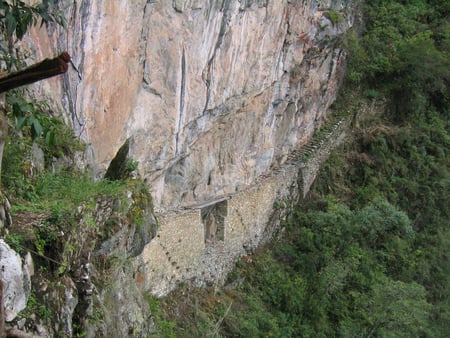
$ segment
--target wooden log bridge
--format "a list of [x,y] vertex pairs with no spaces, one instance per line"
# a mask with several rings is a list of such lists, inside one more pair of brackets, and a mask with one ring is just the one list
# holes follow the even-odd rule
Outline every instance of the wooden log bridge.
[[45,59],[40,62],[30,66],[24,69],[10,74],[0,79],[0,93],[2,93],[15,88],[32,83],[67,72],[68,68],[68,64],[71,60],[70,56],[66,51],[56,57],[51,59]]

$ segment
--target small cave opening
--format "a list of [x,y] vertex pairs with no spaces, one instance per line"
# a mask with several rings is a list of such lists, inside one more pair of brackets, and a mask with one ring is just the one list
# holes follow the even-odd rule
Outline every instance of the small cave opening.
[[201,209],[201,216],[205,229],[205,242],[210,241],[223,241],[225,233],[225,221],[227,214],[228,201],[226,200],[215,203],[216,204],[206,206]]

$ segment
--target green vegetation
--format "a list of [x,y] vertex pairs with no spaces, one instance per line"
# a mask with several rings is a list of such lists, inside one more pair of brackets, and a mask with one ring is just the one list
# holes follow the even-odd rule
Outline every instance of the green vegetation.
[[24,240],[22,235],[18,234],[12,234],[10,233],[6,235],[4,239],[7,244],[20,255],[24,254],[25,252],[23,248],[23,242]]
[[[142,227],[144,213],[151,205],[151,197],[147,185],[139,180],[94,180],[89,170],[75,169],[74,160],[75,153],[84,149],[84,145],[74,137],[71,129],[67,127],[48,110],[46,104],[26,101],[18,93],[13,93],[14,100],[8,100],[6,106],[10,120],[9,136],[6,140],[3,160],[2,181],[2,190],[11,200],[13,225],[5,237],[6,242],[19,253],[31,252],[37,272],[32,282],[45,281],[58,290],[59,294],[50,294],[35,291],[26,309],[19,315],[23,318],[37,317],[52,328],[57,318],[52,314],[60,312],[59,297],[63,297],[68,279],[76,280],[76,274],[83,260],[97,248],[98,243],[108,239],[121,229],[122,224],[135,224]],[[96,269],[92,282],[99,286],[110,278],[108,269],[114,264],[106,257],[100,257],[97,261],[94,257],[91,261],[93,270]],[[43,127],[40,133],[32,132],[33,125],[18,126],[18,120],[13,113],[17,102],[29,108],[25,118],[35,117]],[[85,328],[76,316],[73,321],[74,335],[82,336]],[[50,131],[54,136],[50,145],[46,136]],[[96,318],[104,310],[100,307],[95,309]],[[85,316],[90,318],[89,314],[81,313],[80,317]],[[33,290],[38,290],[39,286],[34,284]],[[98,221],[102,217],[111,218]]]
[[[39,166],[47,165],[48,167],[59,158],[70,157],[77,151],[84,150],[84,144],[74,137],[72,130],[66,125],[53,113],[45,102],[26,101],[19,92],[13,92],[7,96],[6,106],[12,126],[9,131],[9,136],[5,141],[4,158],[2,168],[2,183],[9,192],[9,196],[18,198],[26,197],[32,201],[35,188],[43,189],[34,186]],[[39,160],[33,152],[36,148],[40,149],[45,156]]]
[[448,110],[450,106],[448,84],[450,77],[450,39],[449,6],[444,2],[432,0],[398,1],[388,0],[374,0],[367,3],[364,8],[365,14],[365,28],[360,39],[355,36],[350,36],[348,40],[350,54],[349,67],[349,79],[354,86],[363,84],[369,89],[375,90],[385,95],[389,100],[391,111],[398,119],[423,114],[430,110]]
[[6,100],[9,110],[9,117],[15,127],[13,134],[17,133],[21,133],[35,141],[45,150],[47,157],[47,161],[53,157],[61,157],[65,155],[71,154],[75,151],[84,150],[84,145],[75,138],[70,127],[63,123],[58,113],[54,112],[46,102],[33,100],[32,101],[24,99],[23,95],[19,90],[9,92]]
[[449,226],[450,180],[449,93],[450,7],[445,1],[423,0],[406,1],[374,0],[364,5],[365,25],[360,36],[351,35],[346,42],[350,53],[348,80],[341,97],[334,107],[340,112],[345,111],[354,116],[353,133],[346,143],[335,152],[324,166],[307,199],[300,202],[285,226],[285,236],[281,240],[238,262],[225,288],[200,290],[187,286],[160,300],[156,324],[164,323],[164,336],[297,337],[450,337],[450,230]]
[[331,21],[333,25],[336,25],[342,22],[343,19],[341,14],[339,12],[335,11],[328,11],[323,14]]
[[19,50],[14,51],[15,40],[21,40],[29,29],[40,22],[41,24],[56,23],[65,27],[66,23],[63,13],[57,7],[54,0],[49,0],[33,5],[20,0],[11,0],[13,1],[0,0],[0,31],[2,34],[2,39],[6,42],[7,48],[0,44],[0,61],[2,61],[7,71],[11,71],[22,66],[22,56]]
[[24,311],[23,315],[27,317],[34,313],[38,314],[39,318],[46,319],[51,318],[53,315],[52,311],[43,304],[41,303],[40,302],[34,293],[32,293],[29,297],[27,304],[27,308]]
[[60,171],[52,172],[50,168],[28,174],[30,169],[26,161],[26,151],[17,151],[17,149],[26,149],[31,137],[17,137],[9,140],[5,149],[4,166],[2,181],[4,182],[3,189],[10,198],[12,205],[12,216],[15,222],[39,226],[34,229],[30,227],[32,243],[26,242],[20,234],[9,233],[6,240],[16,248],[23,246],[34,251],[41,256],[67,266],[68,262],[64,263],[72,251],[76,249],[62,242],[65,236],[60,235],[65,233],[68,237],[72,232],[83,231],[76,228],[81,226],[79,216],[81,208],[85,215],[82,223],[87,227],[91,227],[94,235],[103,236],[104,229],[98,228],[93,219],[89,216],[89,212],[95,210],[99,198],[106,196],[108,200],[114,200],[118,202],[116,208],[125,208],[128,204],[127,191],[132,191],[134,204],[129,211],[130,222],[139,222],[143,208],[149,204],[150,196],[147,187],[140,181],[110,181],[106,180],[94,181],[88,171],[84,173],[65,169]]
[[[168,311],[162,321],[166,329],[171,322],[172,330],[168,336],[210,335],[216,323],[220,321],[220,334],[224,336],[243,337],[269,336],[274,337],[392,336],[397,337],[445,337],[448,333],[448,293],[440,301],[434,302],[432,293],[416,274],[424,276],[423,265],[430,263],[424,256],[424,244],[418,246],[420,235],[414,230],[408,217],[385,200],[377,199],[360,209],[351,210],[345,205],[329,199],[311,199],[302,210],[298,209],[292,221],[286,225],[288,235],[285,240],[256,254],[252,259],[240,264],[230,276],[229,284],[244,281],[236,288],[227,291],[210,289],[205,291],[186,289],[177,292],[161,302]],[[448,287],[448,274],[433,282],[435,286]],[[444,268],[449,260],[445,260],[428,268]],[[228,304],[232,304],[230,311],[226,311]]]

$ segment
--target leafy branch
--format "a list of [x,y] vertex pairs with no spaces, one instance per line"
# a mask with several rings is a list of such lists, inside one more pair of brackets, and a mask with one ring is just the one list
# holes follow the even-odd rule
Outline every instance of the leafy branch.
[[9,1],[5,0],[0,0],[0,29],[7,44],[7,50],[0,46],[0,50],[5,57],[5,62],[8,70],[11,70],[18,58],[13,56],[15,43],[23,38],[27,31],[33,26],[35,26],[40,22],[41,26],[45,24],[54,23],[58,24],[65,28],[66,26],[66,21],[62,11],[57,6],[55,0],[47,0],[33,6],[26,4],[24,1],[18,0]]

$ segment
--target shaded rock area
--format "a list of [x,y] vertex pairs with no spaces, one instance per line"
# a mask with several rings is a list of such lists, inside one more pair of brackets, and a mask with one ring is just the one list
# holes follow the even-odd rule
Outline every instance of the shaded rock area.
[[113,181],[115,180],[126,179],[129,177],[131,171],[130,169],[129,148],[129,139],[127,139],[123,145],[119,149],[115,156],[112,160],[105,174],[104,178]]

